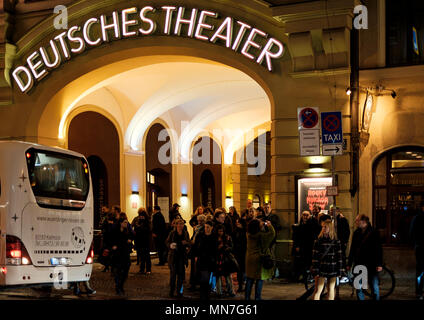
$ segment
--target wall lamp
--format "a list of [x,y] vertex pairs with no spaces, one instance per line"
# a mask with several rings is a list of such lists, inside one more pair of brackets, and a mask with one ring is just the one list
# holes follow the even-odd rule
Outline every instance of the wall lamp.
[[385,96],[390,95],[394,100],[397,96],[397,95],[396,91],[392,89],[388,89],[382,86],[378,86],[374,87],[370,87],[368,88],[362,87],[349,87],[346,89],[346,93],[349,97],[352,93],[352,89],[359,89],[360,92],[365,93],[370,93],[375,96]]
[[132,191],[132,195],[139,195],[139,191]]
[[231,199],[231,196],[226,196],[226,199]]
[[183,193],[182,192],[181,197],[187,197],[188,196],[187,193]]

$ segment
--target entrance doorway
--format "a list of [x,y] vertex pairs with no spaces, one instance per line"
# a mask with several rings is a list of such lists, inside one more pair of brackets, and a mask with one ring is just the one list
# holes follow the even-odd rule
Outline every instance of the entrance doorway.
[[401,147],[389,151],[380,156],[374,163],[373,168],[373,218],[376,229],[378,230],[385,244],[392,245],[407,245],[411,243],[409,236],[409,230],[412,219],[421,209],[421,203],[424,199],[424,148],[416,147]]
[[216,208],[215,193],[215,181],[213,175],[211,171],[207,169],[208,170],[204,170],[201,176],[200,183],[200,193],[201,205],[204,207]]
[[87,159],[90,167],[92,183],[93,190],[94,208],[94,229],[101,229],[100,222],[101,214],[102,214],[101,210],[103,206],[109,207],[108,195],[107,191],[108,187],[107,168],[101,158],[97,156],[91,156]]

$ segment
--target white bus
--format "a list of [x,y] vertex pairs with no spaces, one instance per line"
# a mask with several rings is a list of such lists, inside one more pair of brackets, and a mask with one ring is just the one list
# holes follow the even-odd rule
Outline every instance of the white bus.
[[92,272],[93,254],[92,244],[93,236],[93,197],[88,162],[81,154],[67,150],[43,146],[31,143],[12,141],[0,141],[0,287],[6,288],[12,286],[49,286],[57,284],[62,289],[69,283],[89,280]]

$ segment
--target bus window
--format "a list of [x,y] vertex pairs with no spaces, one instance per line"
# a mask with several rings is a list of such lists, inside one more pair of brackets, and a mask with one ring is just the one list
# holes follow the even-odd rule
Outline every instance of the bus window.
[[89,176],[87,163],[84,159],[64,154],[42,150],[30,149],[26,153],[29,177],[32,190],[40,206],[55,207],[70,207],[76,209],[81,209],[85,204],[89,189]]

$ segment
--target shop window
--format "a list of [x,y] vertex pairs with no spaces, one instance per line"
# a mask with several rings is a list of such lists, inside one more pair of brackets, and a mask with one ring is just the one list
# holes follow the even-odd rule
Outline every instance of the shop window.
[[387,48],[386,52],[387,58],[387,65],[390,67],[406,65],[424,64],[424,1],[420,0],[407,0],[403,1],[395,0],[386,0],[386,42]]
[[373,209],[374,225],[379,232],[385,244],[390,245],[406,245],[410,244],[409,233],[409,229],[412,218],[420,211],[420,204],[424,199],[424,148],[412,147],[403,147],[388,151],[377,159],[374,163],[373,168]]

